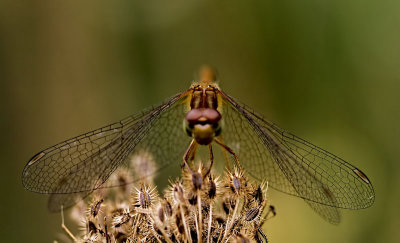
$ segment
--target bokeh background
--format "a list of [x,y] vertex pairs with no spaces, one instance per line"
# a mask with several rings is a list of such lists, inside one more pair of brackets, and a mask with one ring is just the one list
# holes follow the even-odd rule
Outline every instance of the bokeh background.
[[21,182],[21,172],[28,159],[38,151],[65,139],[118,120],[155,103],[190,86],[196,70],[201,64],[212,64],[219,69],[221,86],[225,91],[256,109],[271,120],[362,168],[372,181],[376,191],[376,201],[372,208],[359,211],[344,211],[343,222],[338,226],[330,225],[317,216],[302,200],[271,191],[270,198],[278,212],[277,217],[267,222],[265,228],[271,242],[400,242],[400,145],[399,141],[400,99],[400,2],[389,0],[375,1],[369,0],[235,1],[43,1],[1,0],[0,5],[0,159],[1,213],[0,228],[1,242],[51,242],[61,230],[60,215],[47,213],[45,196],[31,193],[23,189]]

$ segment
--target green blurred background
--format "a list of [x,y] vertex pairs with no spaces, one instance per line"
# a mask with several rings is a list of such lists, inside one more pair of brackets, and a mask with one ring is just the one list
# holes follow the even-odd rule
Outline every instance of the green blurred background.
[[0,226],[2,242],[51,242],[61,230],[60,215],[47,213],[46,207],[47,197],[25,191],[21,184],[21,172],[28,159],[38,151],[65,139],[118,120],[187,88],[193,79],[195,70],[202,64],[212,64],[219,69],[222,88],[281,126],[351,162],[363,170],[372,181],[376,191],[376,201],[372,208],[359,211],[344,211],[343,222],[338,226],[330,225],[317,216],[302,200],[271,191],[270,199],[278,211],[277,217],[267,222],[265,229],[272,242],[400,242],[400,149],[399,145],[400,91],[400,2],[391,0],[375,1],[345,0],[217,1],[41,1],[1,0],[0,5],[0,77],[1,175]]

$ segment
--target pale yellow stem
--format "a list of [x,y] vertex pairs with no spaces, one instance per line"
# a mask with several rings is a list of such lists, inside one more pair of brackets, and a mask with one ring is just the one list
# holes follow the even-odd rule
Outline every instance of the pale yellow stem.
[[202,242],[202,218],[201,201],[200,192],[198,189],[197,193],[198,205],[199,217],[199,221],[198,226],[199,224],[199,230],[197,236],[198,234],[198,242]]
[[185,232],[187,236],[189,242],[192,243],[191,235],[190,234],[190,230],[189,232],[188,228],[186,224],[186,221],[182,207],[183,206],[180,206],[180,210],[183,223],[185,230]]
[[212,222],[212,203],[210,203],[210,210],[209,214],[210,214],[209,218],[208,227],[207,239],[207,243],[209,243],[210,239],[211,224]]
[[77,238],[71,233],[69,229],[65,226],[64,221],[63,206],[61,206],[61,214],[62,222],[61,226],[69,237],[75,242],[78,242]]

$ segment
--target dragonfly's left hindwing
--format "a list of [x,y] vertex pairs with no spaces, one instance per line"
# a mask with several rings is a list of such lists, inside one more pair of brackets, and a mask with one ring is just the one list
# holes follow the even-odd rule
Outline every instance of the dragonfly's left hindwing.
[[225,124],[223,136],[227,144],[236,144],[239,148],[237,152],[243,169],[251,176],[260,181],[267,180],[272,188],[305,199],[310,206],[325,219],[332,223],[337,223],[341,220],[337,208],[354,209],[359,209],[371,206],[374,200],[374,190],[368,178],[358,169],[345,161],[330,153],[286,131],[267,121],[250,109],[233,98],[220,91],[225,103],[224,116]]

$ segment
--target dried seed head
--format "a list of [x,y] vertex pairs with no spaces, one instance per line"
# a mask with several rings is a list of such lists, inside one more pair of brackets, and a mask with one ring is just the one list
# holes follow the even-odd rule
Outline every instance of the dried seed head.
[[128,239],[128,238],[126,234],[122,232],[117,232],[115,238],[116,242],[129,242],[127,241]]
[[250,193],[251,199],[253,201],[258,205],[262,205],[264,203],[266,195],[268,188],[268,183],[262,182],[261,184],[257,185],[257,187],[252,191],[254,192]]
[[184,203],[185,202],[184,191],[182,184],[179,182],[177,182],[173,187],[173,197],[176,202]]
[[86,217],[88,212],[87,205],[84,201],[85,200],[80,200],[72,209],[70,213],[70,217],[75,223],[80,224],[84,221],[86,222]]
[[116,228],[120,227],[128,222],[132,217],[130,214],[129,209],[124,210],[124,213],[121,214],[114,217],[113,220],[113,226]]
[[241,187],[242,187],[240,183],[239,178],[238,178],[235,176],[233,176],[232,179],[231,187],[232,191],[236,193],[237,194],[239,194],[240,190],[241,192]]
[[254,200],[260,204],[264,201],[263,197],[263,193],[260,185],[259,185],[254,192],[252,196],[253,196]]
[[89,235],[85,235],[84,239],[82,240],[86,243],[93,243],[98,242],[98,235],[96,234],[87,234]]
[[123,214],[127,207],[128,209],[129,205],[126,203],[123,203],[115,205],[113,209],[111,210],[111,214],[114,216],[118,215]]
[[238,170],[239,169],[235,169],[234,173],[228,172],[229,178],[228,182],[228,186],[234,194],[235,195],[237,196],[242,194],[246,192],[245,191],[247,186],[247,181],[243,174],[243,172]]
[[209,198],[210,200],[211,198],[211,200],[215,198],[216,194],[216,183],[214,181],[210,180],[208,184],[208,189],[207,194]]
[[163,237],[162,233],[159,227],[153,222],[150,226],[150,227],[153,232],[153,236],[160,240],[161,237]]
[[151,204],[151,199],[149,194],[145,191],[143,191],[141,190],[139,194],[139,198],[140,206],[143,208],[148,208]]
[[129,180],[127,174],[119,173],[117,178],[118,184],[119,185],[121,185],[120,188],[123,192],[126,192],[127,190],[127,186],[125,185],[129,184]]
[[138,207],[145,209],[146,209],[152,206],[153,199],[154,200],[157,196],[155,191],[155,187],[151,188],[152,187],[147,187],[143,185],[139,188],[141,189],[136,189],[135,206]]
[[115,184],[118,185],[118,191],[119,189],[122,193],[122,195],[128,195],[132,189],[132,181],[134,181],[132,174],[132,173],[128,168],[122,167],[118,169],[117,169],[116,173],[113,173],[113,175],[110,181],[111,186]]
[[95,218],[98,214],[100,211],[100,207],[101,209],[102,204],[104,201],[104,199],[99,199],[101,200],[95,200],[92,204],[90,208],[90,215]]
[[165,217],[165,215],[163,207],[161,207],[163,206],[159,207],[157,217],[158,215],[158,219],[163,223],[164,223]]
[[239,243],[250,243],[250,239],[243,235],[239,233],[235,238],[234,242]]
[[197,194],[191,192],[189,193],[188,194],[188,200],[189,204],[193,206],[197,205]]
[[97,232],[97,228],[93,222],[92,221],[88,221],[88,233],[91,234],[96,234]]
[[245,216],[245,220],[247,221],[251,221],[255,220],[258,216],[260,211],[259,207],[254,207],[250,208],[246,213]]
[[218,178],[215,178],[215,180],[211,174],[210,173],[209,178],[207,185],[207,190],[206,194],[208,198],[208,199],[212,200],[215,199],[215,198],[217,194],[218,182]]
[[[128,198],[123,191],[109,187],[104,189],[104,193],[86,208],[83,218],[84,236],[77,241],[94,242],[176,242],[190,241],[197,242],[209,235],[210,242],[248,242],[252,240],[259,242],[267,238],[261,230],[263,224],[275,211],[273,206],[268,207],[263,183],[255,186],[250,180],[249,186],[243,172],[237,169],[231,173],[226,173],[223,180],[224,185],[221,191],[220,183],[211,173],[204,177],[200,177],[204,174],[200,168],[197,172],[191,173],[187,169],[182,181],[170,182],[170,186],[165,191],[165,197],[160,199],[155,191],[155,188],[147,186],[142,182],[132,194],[133,203],[129,202]],[[129,206],[133,204],[135,206],[134,210],[129,210]],[[123,184],[125,180],[121,180],[117,184]],[[110,219],[103,222],[99,218]],[[265,208],[269,212],[264,212]]]
[[224,218],[222,217],[217,216],[215,219],[217,223],[221,225],[225,225],[226,222]]
[[164,212],[167,217],[171,217],[173,213],[172,207],[170,202],[165,198],[164,199],[162,204],[163,210]]
[[224,212],[225,212],[228,216],[231,212],[235,207],[235,201],[230,198],[226,198],[223,202],[222,204]]
[[131,165],[135,170],[135,178],[137,178],[149,184],[149,183],[153,182],[154,177],[156,170],[157,170],[155,161],[153,157],[149,152],[145,150],[142,150],[132,156],[131,161]]
[[192,191],[196,192],[202,189],[204,184],[203,177],[204,173],[202,169],[202,163],[199,163],[199,168],[197,171],[193,171],[186,168],[182,171],[183,177],[182,175],[183,183],[183,184],[185,191]]
[[193,172],[192,175],[192,181],[193,189],[196,191],[201,189],[203,181],[202,176],[199,172]]

